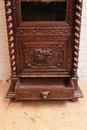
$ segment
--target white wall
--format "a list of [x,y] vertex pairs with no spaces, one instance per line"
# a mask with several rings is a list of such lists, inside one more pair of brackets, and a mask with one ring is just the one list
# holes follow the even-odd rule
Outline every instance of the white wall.
[[79,81],[83,81],[84,82],[85,81],[86,83],[87,79],[87,0],[84,0],[83,5],[82,15],[82,19],[81,34],[81,38],[80,42],[81,40],[80,45],[79,60],[79,68],[78,69]]
[[4,5],[4,0],[0,0],[0,81],[4,81],[3,82],[7,80],[10,76],[10,68],[9,57],[8,44],[7,39],[6,24],[5,14]]

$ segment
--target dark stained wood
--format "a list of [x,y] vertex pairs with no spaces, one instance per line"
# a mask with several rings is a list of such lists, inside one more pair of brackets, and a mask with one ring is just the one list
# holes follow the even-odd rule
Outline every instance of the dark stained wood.
[[71,81],[70,83],[70,79],[66,78],[41,78],[35,77],[37,78],[27,78],[23,79],[23,78],[18,81],[15,88],[16,96],[18,100],[28,100],[32,99],[35,100],[51,100],[66,99],[74,98],[74,87],[72,83]]
[[[6,19],[7,25],[8,40],[11,68],[11,85],[8,91],[7,96],[9,98],[17,100],[52,100],[65,99],[69,99],[73,101],[76,99],[83,97],[82,93],[78,85],[78,77],[77,73],[78,63],[79,48],[80,40],[81,16],[82,10],[82,0],[45,0],[36,0],[38,1],[32,0],[4,0],[5,2]],[[22,1],[22,7],[20,6]],[[51,7],[53,3],[53,8]]]

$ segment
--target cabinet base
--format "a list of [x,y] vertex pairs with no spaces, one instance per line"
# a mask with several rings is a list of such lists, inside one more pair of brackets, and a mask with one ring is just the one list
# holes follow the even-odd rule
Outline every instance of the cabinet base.
[[82,98],[83,96],[83,95],[79,87],[79,85],[75,91],[75,86],[73,85],[73,81],[69,78],[46,78],[48,77],[44,78],[40,78],[36,77],[38,78],[20,78],[16,81],[12,82],[12,83],[9,89],[6,97],[9,98],[10,98],[14,99],[18,101],[19,100],[64,100],[68,99],[72,101],[75,101],[75,99]]

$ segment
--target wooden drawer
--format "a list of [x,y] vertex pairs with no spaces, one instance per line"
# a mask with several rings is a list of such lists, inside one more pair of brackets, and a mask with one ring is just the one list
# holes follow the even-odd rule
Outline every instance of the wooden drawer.
[[63,79],[57,78],[28,78],[27,80],[23,79],[18,81],[16,85],[15,91],[16,99],[19,100],[52,100],[56,99],[54,100],[61,99],[72,99],[74,96],[74,89],[72,83],[70,83],[69,78],[61,78]]

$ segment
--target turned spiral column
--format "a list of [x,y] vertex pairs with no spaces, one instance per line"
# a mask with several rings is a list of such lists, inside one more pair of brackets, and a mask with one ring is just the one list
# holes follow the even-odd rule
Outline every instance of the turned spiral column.
[[12,77],[16,77],[16,68],[15,57],[14,52],[15,54],[14,49],[14,34],[12,20],[12,13],[11,4],[11,0],[5,0],[5,8],[6,16],[7,30],[8,37],[9,49],[10,57],[11,65],[11,69]]
[[80,39],[80,35],[81,21],[82,7],[82,1],[84,0],[77,0],[76,10],[76,14],[75,25],[75,34],[74,47],[74,56],[73,69],[73,76],[77,76],[78,60],[79,53],[79,49]]

